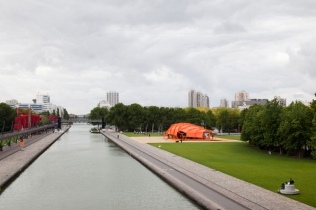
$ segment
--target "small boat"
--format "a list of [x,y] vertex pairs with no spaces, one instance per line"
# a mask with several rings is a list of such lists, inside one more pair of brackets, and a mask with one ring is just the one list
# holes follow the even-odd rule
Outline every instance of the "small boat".
[[100,130],[98,128],[94,127],[90,129],[90,132],[93,133],[100,133]]

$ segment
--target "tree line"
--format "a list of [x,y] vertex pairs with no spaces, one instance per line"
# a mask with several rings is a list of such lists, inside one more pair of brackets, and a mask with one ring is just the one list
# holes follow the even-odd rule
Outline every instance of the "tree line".
[[96,107],[90,111],[89,119],[101,119],[103,116],[107,124],[114,125],[118,128],[119,131],[124,130],[133,131],[135,130],[148,131],[166,131],[173,123],[185,122],[203,126],[207,129],[213,129],[217,128],[225,132],[238,132],[239,118],[240,113],[238,109],[224,108],[211,109],[201,108],[194,108],[190,107],[186,108],[175,108],[151,106],[147,107],[143,107],[140,105],[135,103],[130,105],[126,105],[119,103],[109,109],[105,108]]
[[107,125],[115,125],[119,131],[131,131],[138,130],[149,132],[162,132],[167,130],[173,123],[185,122],[203,126],[207,129],[217,129],[221,132],[228,133],[241,132],[241,140],[246,141],[250,144],[260,148],[276,152],[283,154],[303,156],[312,156],[316,159],[316,153],[314,148],[316,148],[316,102],[314,99],[310,107],[298,101],[292,102],[288,107],[282,107],[276,99],[270,100],[264,105],[254,105],[247,109],[241,110],[230,108],[216,108],[212,109],[202,108],[173,108],[152,106],[144,107],[135,103],[130,105],[126,105],[119,103],[109,109],[105,108],[96,107],[90,111],[89,119],[99,119],[104,118]]
[[305,105],[299,101],[292,102],[289,106],[285,107],[281,106],[276,99],[273,100],[264,105],[255,105],[241,112],[241,116],[243,124],[242,128],[241,139],[248,142],[252,145],[257,146],[262,149],[277,152],[281,154],[296,155],[299,157],[306,157],[311,156],[316,159],[315,149],[316,145],[316,101],[313,100],[310,107]]

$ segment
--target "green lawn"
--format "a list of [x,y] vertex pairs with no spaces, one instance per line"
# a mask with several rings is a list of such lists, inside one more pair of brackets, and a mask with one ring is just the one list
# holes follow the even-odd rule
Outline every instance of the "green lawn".
[[[148,133],[147,135],[143,134],[134,134],[134,132],[123,132],[123,134],[129,137],[148,137]],[[160,134],[153,133],[155,134],[151,133],[150,132],[150,136],[155,137],[162,137],[162,135]]]
[[220,138],[221,138],[233,140],[240,140],[240,135],[218,135],[215,137]]
[[235,177],[262,187],[271,191],[276,192],[282,182],[289,181],[290,177],[294,179],[295,183],[295,188],[300,190],[300,195],[287,195],[288,197],[312,206],[316,208],[316,161],[309,159],[302,159],[274,154],[270,155],[265,151],[260,150],[251,146],[247,143],[243,142],[232,142],[192,143],[187,142],[187,143],[178,144],[168,143],[152,143],[151,145],[156,146],[161,145],[161,149],[168,151],[175,154],[186,158]]

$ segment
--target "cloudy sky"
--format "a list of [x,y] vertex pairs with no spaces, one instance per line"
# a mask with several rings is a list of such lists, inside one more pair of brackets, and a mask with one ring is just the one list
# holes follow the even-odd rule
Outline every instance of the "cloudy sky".
[[251,98],[266,99],[272,100],[275,95],[287,99],[287,104],[294,100],[311,101],[316,91],[316,0],[308,0],[158,0],[24,0],[0,1],[0,103],[13,98],[23,103],[30,103],[37,94],[49,94],[52,103],[65,107],[69,113],[80,114],[88,113],[101,100],[106,100],[106,92],[111,91],[119,92],[121,102],[126,105],[137,103],[144,106],[154,105],[156,106],[187,107],[188,93],[191,89],[199,90],[210,97],[210,107],[219,106],[220,99],[225,98],[231,103],[237,91],[246,90]]

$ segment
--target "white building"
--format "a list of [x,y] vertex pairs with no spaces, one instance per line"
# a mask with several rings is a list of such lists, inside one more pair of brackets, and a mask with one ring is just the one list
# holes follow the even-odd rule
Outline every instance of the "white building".
[[221,99],[220,102],[220,106],[218,107],[229,107],[228,102],[229,101],[225,99]]
[[43,106],[43,111],[49,111],[51,114],[52,112],[50,110],[52,109],[52,104],[50,102],[50,96],[48,95],[42,95],[38,94],[36,97],[36,103],[38,104],[42,104]]
[[108,109],[112,108],[111,107],[111,106],[109,102],[105,100],[101,100],[98,104],[97,107],[103,108],[104,107]]
[[191,107],[205,107],[209,108],[209,98],[205,93],[204,95],[201,91],[191,90],[190,90],[188,94],[188,106]]
[[107,102],[112,106],[113,106],[119,103],[119,93],[118,93],[114,91],[109,91],[111,92],[107,92]]
[[18,100],[14,99],[10,99],[12,100],[6,100],[6,104],[11,105],[15,105],[19,104]]
[[249,101],[249,93],[245,91],[240,91],[236,93],[235,94],[235,101]]

